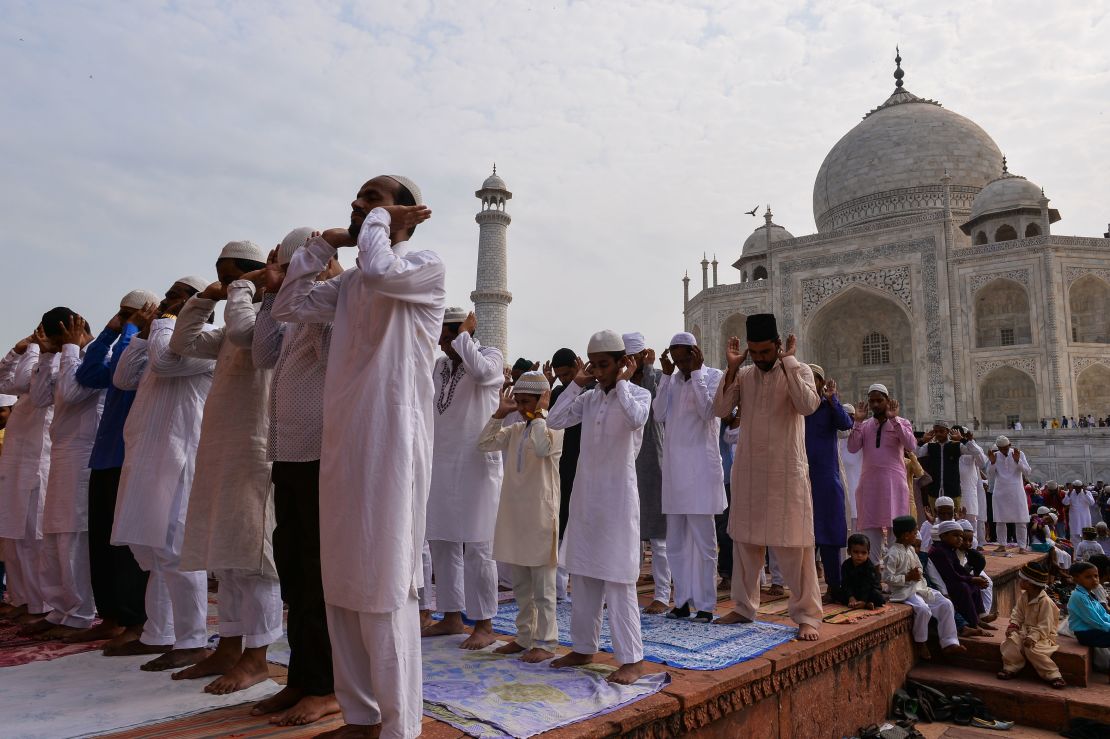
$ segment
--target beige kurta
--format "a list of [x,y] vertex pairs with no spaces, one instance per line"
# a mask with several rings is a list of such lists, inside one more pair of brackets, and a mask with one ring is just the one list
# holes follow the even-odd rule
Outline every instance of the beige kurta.
[[225,309],[225,328],[205,327],[205,322],[217,302],[193,296],[180,312],[170,342],[170,349],[181,356],[217,359],[211,385],[206,401],[189,501],[181,560],[182,571],[237,569],[276,575],[271,540],[274,522],[270,467],[267,457],[268,415],[267,406],[272,371],[254,369],[251,348],[255,310],[250,293],[233,283]]
[[714,402],[715,415],[723,418],[729,415],[733,407],[738,406],[741,432],[731,473],[731,500],[728,531],[734,541],[760,546],[810,547],[814,545],[813,509],[805,444],[805,416],[815,411],[820,402],[809,367],[789,355],[765,373],[754,365],[741,366],[732,385],[720,384]]
[[561,455],[563,431],[548,428],[545,418],[536,419],[528,425],[521,421],[502,428],[500,419],[491,418],[480,435],[478,449],[485,452],[502,451],[504,470],[494,536],[493,558],[499,562],[531,567],[557,564],[558,530],[560,495],[559,459]]

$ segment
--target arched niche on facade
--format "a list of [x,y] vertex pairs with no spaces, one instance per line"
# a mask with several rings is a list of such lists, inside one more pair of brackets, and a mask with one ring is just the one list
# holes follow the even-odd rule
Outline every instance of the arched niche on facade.
[[718,350],[719,364],[722,369],[725,365],[725,358],[728,341],[730,337],[735,336],[740,339],[742,350],[746,345],[746,315],[742,313],[734,313],[726,318],[721,324],[719,333],[720,339]]
[[996,230],[994,241],[999,242],[1014,240],[1018,238],[1017,232],[1014,227],[1008,224],[1004,224]]
[[975,245],[984,245],[988,243],[988,239],[987,235],[985,231],[979,230],[975,236],[974,241]]
[[1080,278],[1073,283],[1069,291],[1069,300],[1071,316],[1071,327],[1070,340],[1079,343],[1110,343],[1110,285],[1096,276],[1088,274]]
[[1099,418],[1105,418],[1110,412],[1110,367],[1097,363],[1089,366],[1080,373],[1076,381],[1076,416],[1091,414]]
[[979,388],[979,416],[985,424],[992,428],[1007,428],[1015,420],[1021,420],[1022,424],[1031,428],[1034,421],[1039,421],[1036,387],[1032,378],[1023,371],[1007,366],[1002,366],[991,371],[981,380]]
[[841,389],[842,401],[854,403],[866,397],[867,388],[874,383],[884,383],[900,402],[903,416],[913,419],[915,411],[915,382],[911,324],[905,308],[898,302],[884,294],[866,287],[854,286],[844,291],[820,308],[805,328],[808,350],[813,355],[804,357],[802,361],[815,362],[825,369],[829,379],[835,379]]
[[1032,341],[1029,299],[1026,288],[1016,281],[1002,278],[992,280],[982,287],[974,296],[976,346],[982,348],[1030,344]]
[[1039,236],[1041,235],[1040,225],[1032,222],[1026,225],[1025,232],[1025,237],[1027,238]]

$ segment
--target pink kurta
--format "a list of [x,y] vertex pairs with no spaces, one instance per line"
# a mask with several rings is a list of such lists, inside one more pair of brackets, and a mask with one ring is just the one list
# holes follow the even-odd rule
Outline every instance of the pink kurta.
[[766,373],[754,365],[741,366],[732,385],[720,384],[714,402],[714,413],[719,417],[726,417],[734,406],[738,406],[741,431],[731,475],[731,501],[728,530],[734,540],[744,544],[784,547],[812,547],[814,543],[813,509],[805,443],[805,416],[815,411],[820,402],[811,370],[792,356],[788,356]]
[[904,450],[915,451],[917,444],[910,422],[906,418],[897,417],[884,423],[880,443],[876,448],[877,420],[873,417],[855,422],[847,443],[849,452],[862,452],[861,472],[856,491],[857,529],[891,528],[893,517],[909,515],[909,489],[907,483],[907,469],[904,460]]

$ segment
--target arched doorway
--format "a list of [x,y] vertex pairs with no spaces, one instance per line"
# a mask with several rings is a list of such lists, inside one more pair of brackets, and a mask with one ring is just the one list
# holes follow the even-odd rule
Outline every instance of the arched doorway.
[[1077,415],[1084,415],[1091,414],[1099,418],[1104,418],[1110,414],[1110,368],[1102,364],[1092,364],[1080,373],[1076,382]]
[[1039,421],[1035,382],[1028,374],[1009,366],[1003,366],[993,370],[984,377],[980,384],[979,401],[979,416],[988,427],[999,429],[1008,428],[1016,419],[1031,428],[1034,421]]
[[746,343],[746,315],[740,313],[736,313],[731,315],[723,321],[720,327],[717,366],[722,369],[726,366],[726,362],[725,358],[728,341],[731,336],[735,336],[739,338],[743,348]]
[[813,354],[800,359],[822,365],[830,378],[839,382],[842,402],[853,404],[866,397],[867,388],[874,383],[883,383],[899,401],[905,418],[914,418],[916,381],[913,372],[912,328],[904,309],[896,301],[862,287],[852,287],[840,294],[820,309],[805,329],[808,351]]
[[1086,275],[1073,282],[1069,292],[1069,301],[1071,313],[1071,341],[1079,343],[1110,343],[1110,285],[1093,275]]
[[1026,289],[1020,284],[1010,279],[996,279],[990,281],[975,294],[974,301],[976,336],[976,346],[980,348],[1031,344],[1031,327],[1029,301]]

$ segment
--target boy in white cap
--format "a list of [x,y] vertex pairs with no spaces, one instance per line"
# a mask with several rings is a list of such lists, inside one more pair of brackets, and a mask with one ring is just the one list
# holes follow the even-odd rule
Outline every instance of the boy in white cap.
[[1029,515],[1028,504],[1024,486],[1023,476],[1031,474],[1032,470],[1025,455],[1019,450],[1011,446],[1009,439],[1003,435],[996,439],[997,450],[988,452],[989,468],[994,477],[992,508],[999,551],[1005,551],[1007,543],[1007,523],[1014,524],[1017,545],[1022,552],[1028,551],[1028,529]]
[[945,496],[936,498],[935,507],[935,516],[926,515],[927,519],[920,527],[921,551],[927,552],[933,544],[932,532],[935,526],[941,522],[955,519],[955,503],[952,498]]
[[[415,250],[409,241],[417,225],[432,216],[414,182],[402,176],[380,176],[363,183],[353,204],[350,227],[329,229],[295,253],[272,311],[276,320],[306,323],[333,323],[325,381],[320,486],[321,566],[332,649],[336,695],[347,725],[322,736],[416,737],[420,732],[422,699],[418,590],[422,585],[421,555],[432,460],[435,344],[443,326],[445,267],[435,252]],[[339,248],[358,244],[357,266],[323,283],[314,280]],[[380,453],[383,440],[389,445],[389,454]]]
[[[556,668],[588,664],[598,650],[602,615],[608,614],[614,657],[622,665],[607,679],[622,684],[632,684],[645,672],[636,589],[639,570],[639,496],[636,483],[635,462],[652,401],[649,391],[630,382],[637,366],[634,358],[627,356],[621,334],[606,330],[593,334],[587,347],[589,365],[577,359],[578,371],[573,382],[560,396],[548,419],[549,428],[560,429],[581,423],[582,443],[566,535],[566,559],[573,594],[571,635],[574,651],[550,663]],[[582,390],[595,378],[598,385],[587,391]]]
[[691,615],[691,605],[696,612],[693,620],[705,623],[712,621],[716,601],[717,551],[715,516],[723,512],[726,506],[719,440],[721,423],[714,414],[713,403],[723,371],[705,365],[701,350],[693,334],[682,332],[674,336],[661,357],[663,377],[653,404],[655,415],[667,428],[663,452],[663,511],[667,516],[668,552],[675,584],[675,609],[668,614],[668,618],[685,619]]
[[444,613],[443,620],[424,629],[423,636],[464,633],[463,612],[475,623],[472,633],[459,647],[476,651],[493,643],[492,619],[497,610],[497,567],[492,555],[493,542],[503,470],[501,452],[481,452],[475,444],[491,414],[497,409],[504,378],[504,360],[498,348],[482,346],[472,337],[478,323],[473,313],[461,308],[447,308],[438,344],[444,353],[433,369],[436,418],[431,487],[428,503],[426,536],[430,546],[438,609]]
[[[559,468],[563,431],[548,428],[546,419],[551,386],[540,371],[526,371],[512,385],[501,393],[499,406],[487,423],[478,440],[479,451],[502,453],[505,469],[497,516],[493,553],[496,561],[511,566],[514,597],[518,606],[516,639],[494,651],[503,654],[522,653],[521,660],[534,663],[552,658],[558,642],[558,625],[556,619],[556,580],[560,491]],[[502,423],[515,410],[523,419],[506,427]]]

